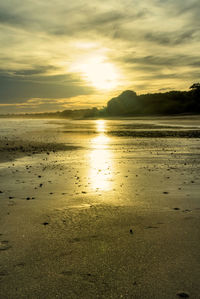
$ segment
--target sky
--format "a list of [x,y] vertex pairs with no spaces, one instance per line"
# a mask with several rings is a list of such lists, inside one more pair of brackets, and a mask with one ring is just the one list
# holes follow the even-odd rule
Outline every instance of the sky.
[[7,0],[0,2],[0,113],[17,113],[55,111],[69,109],[80,109],[105,106],[108,100],[127,89],[135,90],[138,94],[176,90],[188,90],[191,84],[200,80],[200,0],[95,0],[91,1],[81,0],[68,1],[64,0]]

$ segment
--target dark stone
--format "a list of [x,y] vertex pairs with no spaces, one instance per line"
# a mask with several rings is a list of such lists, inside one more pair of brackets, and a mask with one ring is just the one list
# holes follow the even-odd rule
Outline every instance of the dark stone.
[[49,224],[48,222],[43,222],[44,227],[45,226]]
[[180,292],[176,294],[178,295],[176,296],[179,296],[181,298],[189,298],[189,294],[188,294],[184,292]]

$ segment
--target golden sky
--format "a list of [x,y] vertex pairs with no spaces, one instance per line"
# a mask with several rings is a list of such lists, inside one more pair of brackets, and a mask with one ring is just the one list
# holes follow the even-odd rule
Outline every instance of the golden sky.
[[174,89],[186,90],[192,83],[200,81],[200,29],[200,2],[196,0],[100,0],[87,1],[83,0],[68,1],[64,0],[7,0],[0,3],[0,113],[15,112],[29,112],[52,111],[93,107],[102,107],[112,97],[127,89],[133,90],[140,94],[150,92],[162,92]]

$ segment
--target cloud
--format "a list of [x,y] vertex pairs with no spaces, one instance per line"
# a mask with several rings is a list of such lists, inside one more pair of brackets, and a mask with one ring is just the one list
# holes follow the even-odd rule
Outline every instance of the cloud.
[[29,76],[42,75],[49,73],[51,71],[53,71],[59,69],[55,66],[47,65],[45,66],[32,66],[32,68],[28,69],[24,69],[13,71],[13,74],[17,76],[27,76],[25,77]]
[[141,66],[141,65],[157,67],[168,67],[166,68],[173,67],[187,67],[185,66],[199,67],[200,63],[200,59],[198,56],[184,55],[178,54],[170,55],[170,54],[163,56],[160,54],[159,56],[155,56],[151,55],[145,56],[133,57],[130,53],[130,55],[125,56],[122,58],[124,63],[127,63],[133,65],[137,65]]
[[81,81],[71,75],[66,75],[42,77],[36,76],[33,81],[30,77],[30,74],[24,79],[20,71],[20,75],[12,76],[0,76],[0,103],[9,103],[16,102],[20,103],[31,98],[66,98],[83,94],[90,94],[95,91],[90,87],[83,85]]
[[148,41],[162,45],[167,46],[172,45],[172,46],[186,43],[190,42],[193,38],[194,31],[192,30],[188,31],[180,32],[177,33],[176,31],[171,33],[163,32],[149,32],[145,34],[144,38]]

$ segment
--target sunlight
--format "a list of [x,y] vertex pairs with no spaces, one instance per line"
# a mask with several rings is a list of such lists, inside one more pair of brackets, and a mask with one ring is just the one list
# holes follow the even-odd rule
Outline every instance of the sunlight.
[[92,189],[102,191],[107,191],[111,189],[111,181],[112,177],[111,170],[111,162],[110,158],[111,158],[110,154],[107,150],[101,149],[97,149],[91,152],[90,159],[91,163],[90,176]]
[[107,62],[105,58],[100,56],[96,56],[89,58],[82,62],[76,64],[77,69],[81,72],[83,78],[87,81],[91,83],[95,88],[100,89],[105,89],[110,90],[116,88],[118,84],[119,80],[119,73],[113,64],[109,62]]
[[91,142],[94,148],[97,149],[106,149],[108,145],[110,139],[108,139],[110,138],[106,136],[103,134],[99,135],[97,137],[93,138]]
[[101,133],[105,132],[105,120],[97,120],[96,122],[97,132]]
[[97,120],[96,123],[97,130],[100,134],[96,137],[91,140],[92,144],[92,149],[89,155],[90,161],[90,171],[89,176],[91,183],[92,189],[102,191],[107,191],[111,189],[112,187],[112,156],[111,152],[108,147],[109,146],[110,138],[104,134],[105,130],[105,121],[103,120]]

